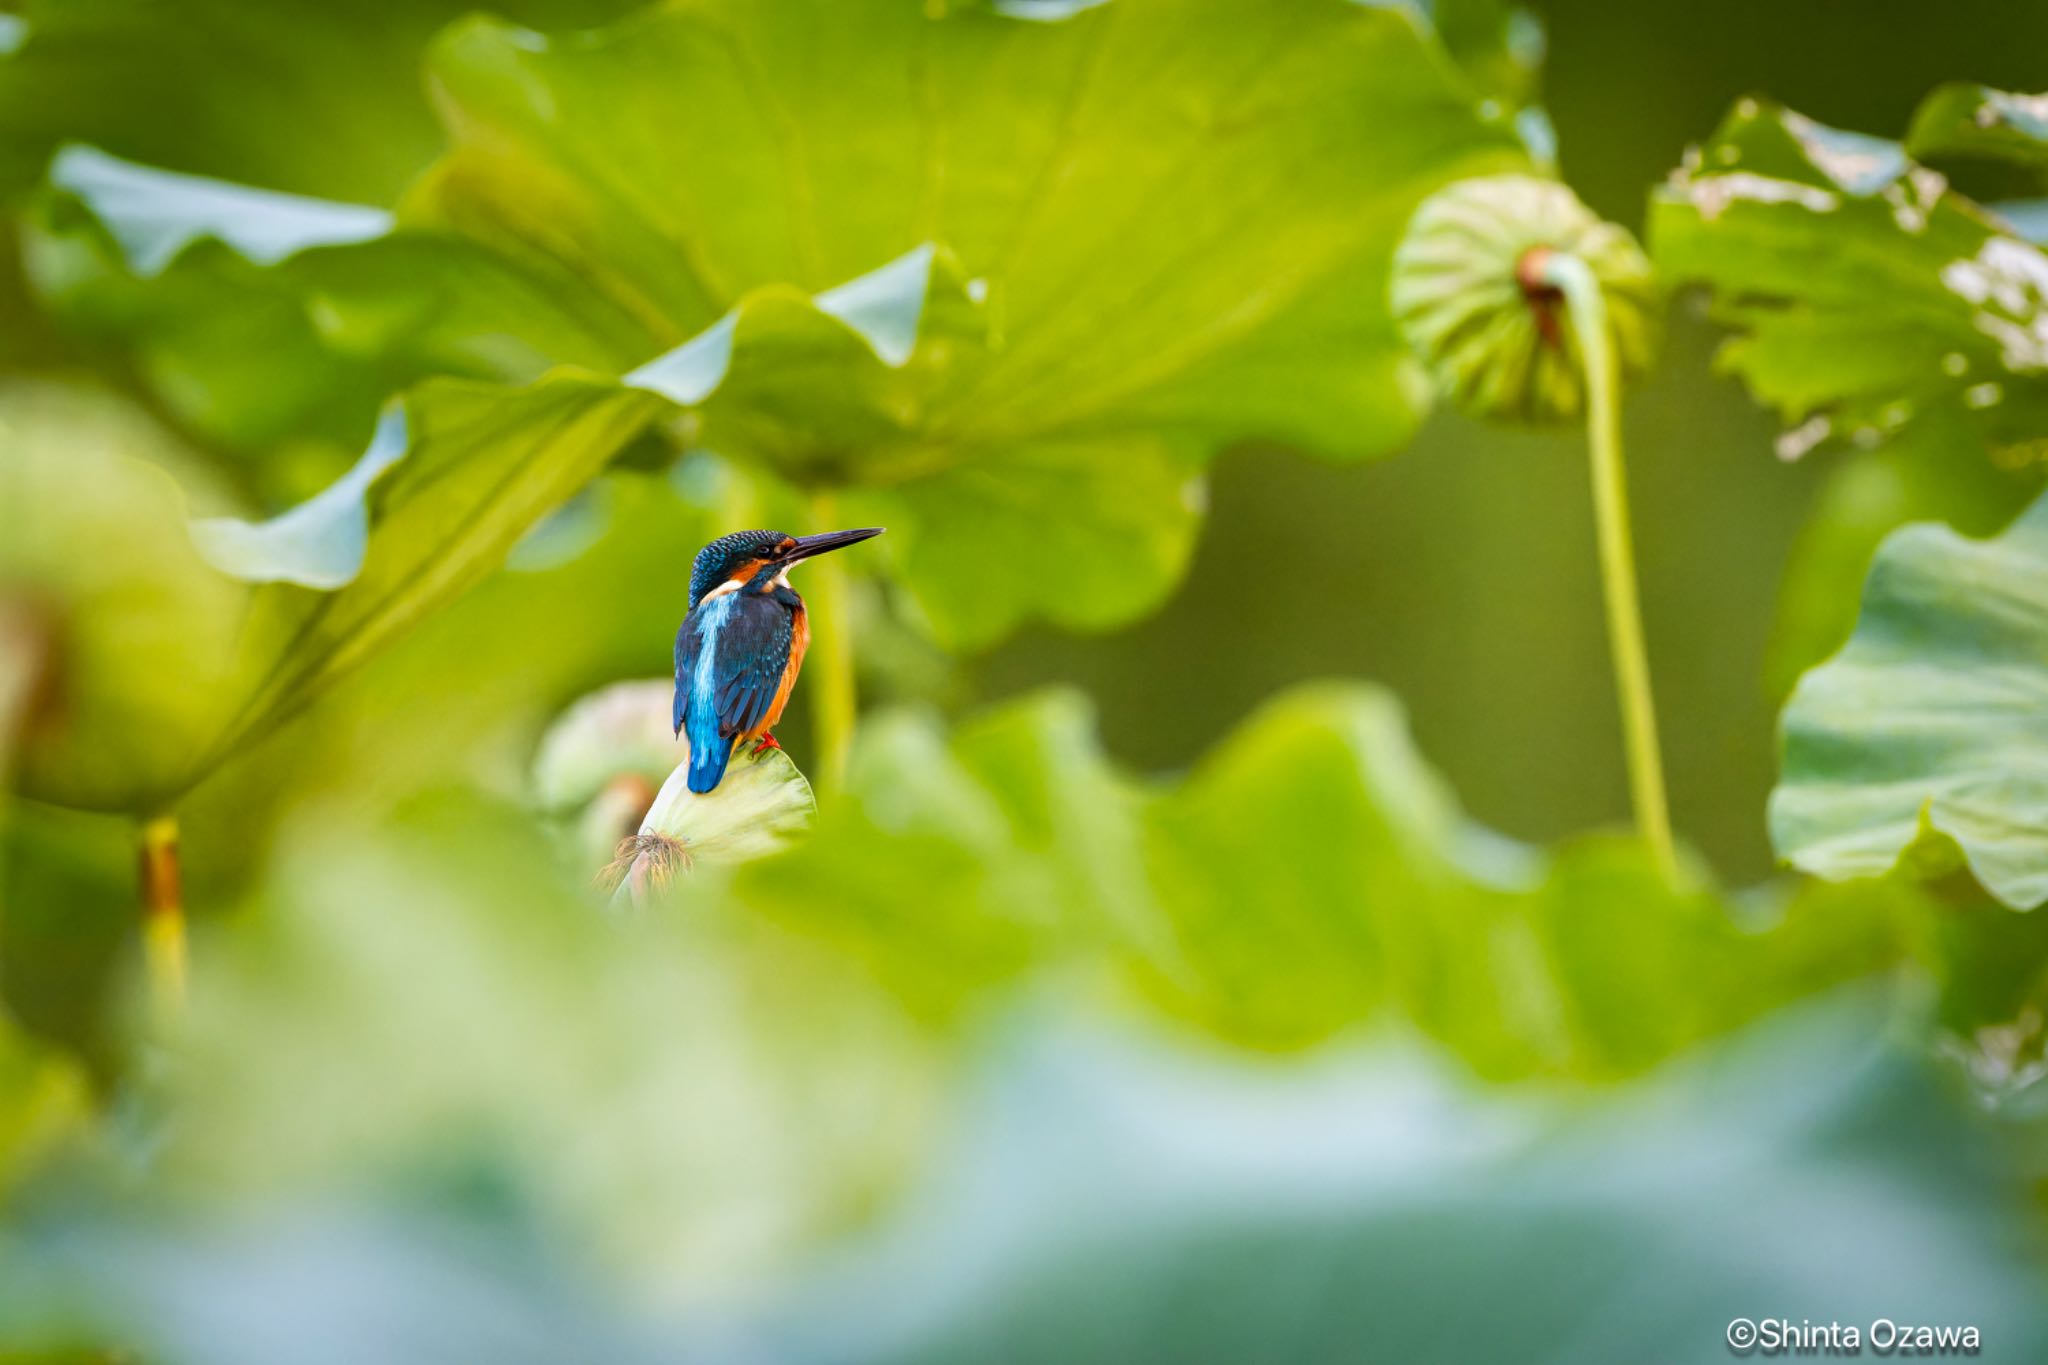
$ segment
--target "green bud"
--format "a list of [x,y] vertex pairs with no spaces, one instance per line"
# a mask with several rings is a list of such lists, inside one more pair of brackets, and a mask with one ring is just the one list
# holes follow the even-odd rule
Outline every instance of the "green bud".
[[1546,276],[1545,263],[1554,253],[1576,256],[1599,282],[1615,352],[1624,383],[1645,369],[1654,347],[1658,297],[1649,261],[1628,231],[1598,218],[1562,183],[1511,174],[1456,182],[1419,206],[1394,257],[1389,301],[1401,331],[1438,386],[1466,411],[1482,416],[1527,421],[1570,419],[1584,412],[1585,388],[1581,350],[1562,293]]

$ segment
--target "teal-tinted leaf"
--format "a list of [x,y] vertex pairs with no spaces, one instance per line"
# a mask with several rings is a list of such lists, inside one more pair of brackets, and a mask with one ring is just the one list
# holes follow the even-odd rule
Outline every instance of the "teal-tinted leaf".
[[202,239],[219,240],[256,264],[272,265],[308,248],[369,242],[387,234],[394,228],[391,214],[379,208],[332,202],[224,182],[128,163],[89,146],[75,145],[61,150],[49,170],[50,184],[91,204],[98,218],[114,236],[138,275],[157,275],[185,248]]
[[2010,906],[2029,909],[2048,899],[2048,501],[2039,503],[1997,538],[1975,542],[1940,526],[1916,525],[1890,536],[1874,560],[1855,631],[1842,653],[1804,677],[1784,712],[1784,771],[1771,803],[1772,837],[1781,856],[1817,876],[1840,878],[1883,875],[1930,829],[1954,840],[1982,886]]
[[[411,1185],[355,1202],[282,1197],[230,1220],[114,1211],[46,1220],[0,1282],[32,1323],[61,1303],[171,1365],[270,1365],[304,1358],[309,1335],[343,1359],[426,1365],[457,1359],[543,1365],[564,1359],[666,1365],[709,1360],[768,1360],[803,1365],[1180,1360],[1572,1361],[1584,1365],[1718,1358],[1729,1322],[1779,1294],[1831,1305],[1825,1318],[1862,1333],[1872,1320],[1969,1325],[1985,1359],[2030,1359],[2048,1348],[2043,1314],[2025,1189],[1997,1140],[1922,1058],[1870,1045],[1880,1012],[1851,1007],[1786,1019],[1627,1093],[1575,1111],[1536,1097],[1473,1094],[1409,1051],[1354,1049],[1282,1071],[1069,1022],[1026,1021],[983,1050],[942,1159],[876,1229],[835,1241],[833,1256],[744,1298],[700,1299],[659,1317],[620,1307],[562,1231],[550,1187],[526,1179],[487,1202]],[[614,1098],[553,1139],[592,1144],[591,1129],[625,1117]],[[646,1041],[676,1081],[696,1080],[670,1033]],[[696,1106],[660,1138],[697,1155],[676,1133],[735,1111]],[[629,1013],[608,993],[591,1002],[606,1017]],[[761,1145],[814,1136],[803,1121]]]
[[1916,111],[1906,145],[1915,157],[1963,156],[1991,158],[2048,170],[2048,96],[2009,93],[1967,83],[1949,83],[1932,92]]
[[194,542],[213,565],[230,576],[254,583],[289,582],[316,589],[337,589],[352,580],[361,568],[369,537],[368,495],[375,480],[407,453],[408,439],[403,408],[394,406],[381,421],[368,449],[347,474],[314,498],[263,524],[232,518],[210,518],[193,523]]
[[[1741,332],[1723,351],[1723,361],[1792,426],[1778,444],[1781,456],[1792,459],[1829,442],[1872,448],[1915,423],[1966,432],[2002,462],[2026,463],[2048,421],[2048,350],[2040,341],[2048,311],[2048,257],[1888,142],[1827,129],[1787,112],[1746,100],[1654,198],[1651,219],[1654,252],[1667,277],[1702,281],[1715,289],[1715,315]],[[1967,447],[1951,458],[1979,458]]]
[[[1869,1049],[1870,1014],[1853,1010],[1781,1021],[1592,1111],[1561,1115],[1521,1101],[1461,1094],[1418,1065],[1371,1054],[1277,1075],[1168,1049],[1055,1034],[1016,1041],[979,1092],[950,1159],[891,1227],[792,1292],[745,1331],[706,1334],[709,1354],[801,1362],[1121,1362],[1135,1359],[1633,1362],[1722,1358],[1728,1325],[1778,1293],[1830,1302],[1829,1318],[1863,1333],[1874,1319],[1972,1322],[1988,1359],[1996,1335],[2020,1358],[2048,1347],[2033,1265],[2001,1249],[2029,1226],[2000,1148],[1919,1059]],[[1867,1135],[1847,1161],[1842,1135]],[[1479,1283],[1493,1287],[1480,1307],[1468,1295]]]

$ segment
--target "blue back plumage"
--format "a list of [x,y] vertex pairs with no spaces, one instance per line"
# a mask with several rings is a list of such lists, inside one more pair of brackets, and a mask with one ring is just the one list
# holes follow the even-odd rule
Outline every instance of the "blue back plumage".
[[686,780],[691,792],[710,793],[723,779],[737,736],[721,722],[719,711],[719,642],[739,601],[738,595],[730,593],[712,599],[690,614],[677,640],[674,720],[677,728],[687,734],[690,746],[690,769]]

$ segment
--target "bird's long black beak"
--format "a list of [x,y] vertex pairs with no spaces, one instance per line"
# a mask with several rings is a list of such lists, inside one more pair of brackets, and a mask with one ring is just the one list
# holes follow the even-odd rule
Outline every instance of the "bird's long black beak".
[[783,555],[782,562],[791,563],[866,540],[882,533],[883,527],[871,527],[823,533],[797,538],[794,546]]

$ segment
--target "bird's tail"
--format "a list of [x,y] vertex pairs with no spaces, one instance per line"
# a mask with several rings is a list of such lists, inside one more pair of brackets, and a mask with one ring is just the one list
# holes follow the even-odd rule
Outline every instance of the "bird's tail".
[[736,740],[734,736],[711,737],[704,743],[692,742],[687,785],[692,792],[700,794],[709,793],[717,787],[725,774]]

